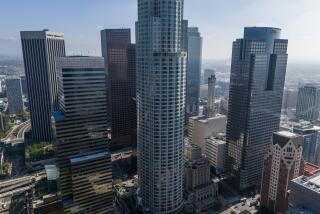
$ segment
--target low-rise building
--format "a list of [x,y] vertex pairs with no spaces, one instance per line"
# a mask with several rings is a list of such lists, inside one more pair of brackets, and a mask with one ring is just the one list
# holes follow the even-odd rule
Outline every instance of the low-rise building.
[[118,208],[122,213],[126,213],[128,214],[133,213],[131,214],[136,213],[137,209],[137,195],[138,183],[138,179],[137,174],[134,179],[128,180],[114,185],[115,195],[115,203]]
[[186,145],[186,150],[195,150],[190,152],[185,152],[192,155],[187,157],[185,164],[185,190],[186,212],[195,213],[201,213],[202,211],[213,207],[214,203],[218,196],[218,190],[216,186],[212,182],[210,175],[210,164],[209,160],[205,157],[201,155],[201,148],[196,145]]
[[62,201],[60,197],[56,194],[48,194],[50,195],[45,195],[40,199],[39,199],[32,201],[31,214],[59,214],[63,212]]
[[298,213],[295,211],[303,209],[309,211],[310,212],[303,212],[306,213],[312,213],[316,214],[320,213],[320,173],[317,174],[310,177],[305,176],[301,176],[292,180],[290,183],[289,206],[289,213]]
[[308,177],[312,176],[316,174],[320,173],[320,167],[316,165],[306,162],[305,161],[304,170],[304,175]]
[[203,154],[205,151],[205,139],[211,136],[215,136],[219,133],[224,133],[226,132],[226,128],[227,118],[225,115],[218,114],[214,117],[209,118],[202,116],[198,116],[189,118],[188,136],[189,142],[190,144],[194,144],[199,145],[201,149]]
[[186,144],[185,142],[184,155],[185,160],[191,160],[198,159],[202,157],[201,148],[197,145],[195,144],[191,144],[187,142]]
[[224,133],[221,133],[216,136],[212,136],[206,139],[205,155],[206,155],[210,162],[211,166],[215,168],[216,172],[216,174],[220,174],[224,168],[225,159],[226,145],[226,137]]

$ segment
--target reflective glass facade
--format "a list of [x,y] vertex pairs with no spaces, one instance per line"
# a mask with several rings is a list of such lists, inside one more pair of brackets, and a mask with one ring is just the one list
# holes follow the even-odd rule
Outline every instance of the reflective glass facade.
[[56,134],[57,160],[60,177],[60,189],[64,207],[64,213],[86,213],[90,214],[103,213],[111,213],[113,208],[112,197],[112,179],[111,158],[108,152],[107,123],[107,111],[106,76],[104,66],[104,59],[101,57],[64,57],[57,60],[57,67],[59,91],[59,109],[54,112],[53,116]]
[[287,47],[288,41],[280,39],[280,29],[275,28],[255,27],[250,28],[245,28],[244,38],[236,40],[233,44],[229,99],[229,106],[227,128],[227,156],[226,162],[227,171],[235,177],[237,185],[240,189],[244,189],[260,185],[260,181],[262,172],[263,158],[267,151],[271,141],[272,133],[278,131],[280,118],[282,97],[285,79],[287,60]]

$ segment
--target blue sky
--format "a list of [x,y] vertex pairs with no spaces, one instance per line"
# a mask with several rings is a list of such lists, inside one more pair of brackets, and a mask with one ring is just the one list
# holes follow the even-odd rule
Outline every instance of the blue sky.
[[[204,39],[203,59],[219,59],[230,58],[232,41],[242,36],[244,26],[268,26],[279,27],[283,29],[282,37],[289,39],[289,61],[307,61],[320,62],[320,0],[185,0],[185,17],[192,26],[198,26]],[[19,30],[38,30],[47,28],[53,31],[64,32],[66,41],[68,54],[81,54],[100,55],[100,28],[110,28],[129,27],[133,29],[137,14],[136,0],[1,0],[0,5],[0,55],[21,55]]]

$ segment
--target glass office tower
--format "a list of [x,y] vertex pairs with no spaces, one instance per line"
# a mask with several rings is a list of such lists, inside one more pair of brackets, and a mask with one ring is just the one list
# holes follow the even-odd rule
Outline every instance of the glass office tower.
[[131,43],[131,33],[130,29],[106,29],[101,31],[101,39],[102,55],[105,59],[105,63],[108,79],[108,104],[111,121],[111,144],[110,148],[111,150],[129,147],[136,147],[136,104],[135,100],[136,94],[136,84],[135,45]]
[[262,172],[263,160],[271,141],[272,133],[278,131],[281,111],[282,98],[285,79],[287,60],[287,49],[288,41],[279,38],[281,30],[277,28],[257,27],[248,27],[244,29],[244,38],[236,40],[233,44],[229,99],[229,107],[227,127],[227,149],[226,166],[229,173],[234,176],[237,185],[240,190],[260,185],[260,181]]
[[187,84],[186,111],[188,117],[193,116],[198,116],[199,112],[199,108],[200,86],[201,73],[202,53],[202,38],[199,31],[197,27],[188,27],[188,53],[187,76]]
[[58,90],[57,79],[57,75],[55,71],[56,67],[56,58],[65,56],[65,48],[64,35],[61,33],[51,32],[46,29],[42,31],[22,31],[21,33],[22,48],[28,92],[28,97],[30,108],[31,125],[33,141],[37,142],[44,141],[52,141],[54,137],[51,122],[51,114],[54,106],[57,105],[57,96]]
[[85,213],[89,214],[104,213],[112,213],[113,205],[112,175],[111,156],[108,150],[107,125],[107,113],[106,76],[104,64],[104,59],[101,57],[83,57],[68,57],[58,58],[57,63],[57,68],[59,92],[59,108],[53,113],[54,125],[56,133],[57,161],[59,169],[60,178],[60,190],[63,202],[64,213]]

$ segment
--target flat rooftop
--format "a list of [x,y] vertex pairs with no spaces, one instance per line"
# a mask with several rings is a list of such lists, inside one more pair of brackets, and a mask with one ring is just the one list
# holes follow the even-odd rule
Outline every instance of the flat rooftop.
[[319,187],[317,188],[320,188],[320,174],[318,174],[318,175],[314,177],[309,180],[310,183],[315,185]]
[[320,194],[320,173],[319,173],[315,175],[310,177],[305,176],[301,176],[291,181],[297,184],[315,192],[318,194]]
[[226,144],[226,140],[224,139],[219,138],[215,137],[211,136],[213,137],[207,138],[207,141],[205,142],[215,144],[222,145]]
[[277,144],[281,146],[282,147],[286,145],[290,140],[295,146],[296,147],[302,146],[303,142],[303,137],[301,135],[293,133],[294,132],[286,131],[278,131],[273,134],[273,144]]
[[211,121],[218,119],[224,118],[228,117],[226,115],[218,114],[216,116],[208,118],[208,117],[203,116],[199,116],[191,117],[192,120],[195,120],[201,123],[209,123]]
[[304,168],[304,175],[309,177],[314,175],[320,172],[320,167],[310,163],[306,162],[305,161]]
[[277,131],[279,132],[275,132],[278,134],[288,138],[293,138],[299,136],[297,134],[287,131]]

